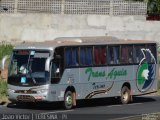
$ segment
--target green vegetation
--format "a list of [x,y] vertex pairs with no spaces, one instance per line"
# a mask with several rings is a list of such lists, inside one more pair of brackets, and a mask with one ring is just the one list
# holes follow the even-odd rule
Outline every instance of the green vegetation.
[[160,14],[160,0],[146,0],[148,3],[148,14]]
[[0,80],[0,104],[4,104],[9,103],[9,101],[7,97],[7,82],[3,80]]
[[[3,102],[8,102],[7,95],[7,81],[5,80],[0,79],[0,105],[2,101]],[[2,58],[6,55],[11,55],[11,54],[13,47],[12,45],[0,45],[0,60],[2,60]]]
[[6,96],[7,94],[7,90],[6,92],[7,88],[7,82],[3,80],[0,80],[0,98],[2,98]]
[[147,8],[148,6],[147,10],[148,8],[148,14],[155,14],[153,15],[158,14],[160,14],[160,0],[125,0],[128,1],[136,1],[143,2],[147,2]]
[[0,45],[0,60],[6,55],[10,55],[12,51],[13,47],[12,45]]

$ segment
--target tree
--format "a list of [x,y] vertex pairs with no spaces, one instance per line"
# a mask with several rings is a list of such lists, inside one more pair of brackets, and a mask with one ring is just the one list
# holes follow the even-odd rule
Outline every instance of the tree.
[[147,2],[147,13],[150,14],[160,14],[160,0],[125,0],[128,1],[134,1]]
[[148,14],[160,14],[160,0],[147,0],[148,12]]

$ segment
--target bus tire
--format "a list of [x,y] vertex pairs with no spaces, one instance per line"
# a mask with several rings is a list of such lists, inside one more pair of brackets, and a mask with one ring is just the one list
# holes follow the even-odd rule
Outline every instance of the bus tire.
[[126,104],[130,102],[131,99],[130,90],[127,86],[123,86],[121,90],[121,102],[122,104]]
[[64,96],[64,108],[67,109],[67,110],[72,108],[73,106],[73,93],[70,91],[66,91],[65,95]]

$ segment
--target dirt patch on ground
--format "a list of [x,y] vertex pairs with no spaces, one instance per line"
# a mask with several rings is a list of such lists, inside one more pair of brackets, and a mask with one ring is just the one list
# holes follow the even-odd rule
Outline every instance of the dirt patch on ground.
[[0,78],[4,80],[7,80],[8,74],[8,68],[6,66],[5,69],[1,71],[0,72]]
[[8,69],[6,68],[3,70],[2,70],[0,75],[1,79],[6,80],[7,80],[8,74]]

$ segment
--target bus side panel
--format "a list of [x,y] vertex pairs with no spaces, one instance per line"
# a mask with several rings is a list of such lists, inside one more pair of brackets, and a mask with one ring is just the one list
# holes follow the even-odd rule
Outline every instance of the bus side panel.
[[51,92],[52,94],[50,99],[52,99],[56,101],[63,101],[64,99],[64,95],[68,87],[69,89],[69,87],[72,88],[70,87],[74,88],[77,96],[76,95],[76,99],[81,99],[80,96],[81,98],[80,94],[81,96],[81,91],[82,87],[80,83],[79,85],[79,77],[80,79],[79,74],[80,76],[79,72],[79,68],[69,68],[64,70],[63,75],[59,83],[56,84],[52,84],[50,90],[51,88]]
[[[148,76],[148,81],[146,79],[142,85],[139,85],[138,80],[138,73],[139,65],[135,65],[134,68],[134,73],[136,73],[135,78],[135,82],[136,80],[135,84],[132,89],[132,94],[135,95],[141,95],[150,93],[158,91],[157,90],[157,79],[158,81],[157,77],[158,79],[157,74],[157,66],[155,63],[155,69],[154,67],[151,73],[149,71]],[[150,84],[146,84],[146,82],[147,82],[150,81],[152,81],[148,83]],[[144,87],[145,85],[146,87],[147,88]],[[150,76],[151,74],[151,78]]]
[[[128,83],[130,84],[131,92],[132,95],[138,95],[145,94],[156,91],[157,87],[157,80],[153,77],[153,81],[149,87],[144,91],[140,90],[140,86],[138,86],[137,76],[138,72],[139,65],[129,65],[125,66],[121,66],[103,67],[94,67],[78,68],[74,68],[66,69],[59,84],[53,84],[51,88],[52,97],[49,99],[52,99],[58,101],[62,101],[64,96],[64,94],[68,86],[72,86],[75,88],[77,95],[76,99],[87,99],[94,98],[109,97],[120,96],[121,94],[121,90],[124,83]],[[155,75],[152,75],[156,77],[156,70],[157,69],[153,70],[155,73]]]
[[135,81],[134,82],[133,66],[115,66],[111,67],[96,67],[90,68],[92,67],[86,68],[82,68],[80,71],[80,76],[84,76],[80,78],[81,80],[81,82],[79,83],[83,84],[82,94],[83,98],[92,98],[107,97],[120,96],[121,89],[123,84],[126,82],[133,84]]

